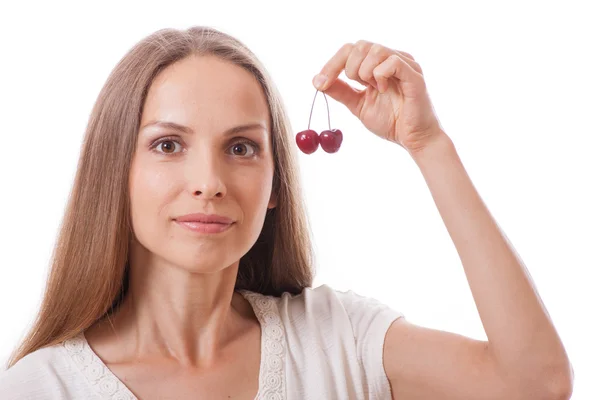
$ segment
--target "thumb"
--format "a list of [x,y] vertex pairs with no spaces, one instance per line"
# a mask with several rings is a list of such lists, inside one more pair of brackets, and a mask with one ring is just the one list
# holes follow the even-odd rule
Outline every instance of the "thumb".
[[335,100],[343,104],[351,111],[353,115],[358,116],[359,114],[359,105],[360,105],[364,90],[355,89],[346,82],[338,78],[330,82],[330,78],[323,82],[319,82],[319,74],[313,78],[313,84],[315,88],[323,92]]

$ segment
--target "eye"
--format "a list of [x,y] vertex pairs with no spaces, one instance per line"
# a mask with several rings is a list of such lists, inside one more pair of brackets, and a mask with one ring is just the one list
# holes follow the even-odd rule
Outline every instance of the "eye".
[[[230,149],[233,149],[233,155],[242,156],[240,157],[249,158],[256,157],[261,150],[261,146],[248,139],[238,139]],[[182,145],[176,138],[168,137],[159,140],[151,145],[151,150],[163,155],[177,154],[177,146],[182,147]]]
[[239,140],[230,148],[234,150],[235,155],[246,156],[248,152],[247,148],[251,148],[253,152],[249,157],[251,157],[256,156],[260,149],[258,145],[253,142],[249,140],[243,139],[245,140]]
[[[181,145],[178,141],[171,138],[166,138],[164,139],[159,141],[154,144],[151,148],[159,153],[164,154],[171,154],[175,151],[176,145],[182,146]],[[156,149],[160,149],[160,151],[158,150]]]

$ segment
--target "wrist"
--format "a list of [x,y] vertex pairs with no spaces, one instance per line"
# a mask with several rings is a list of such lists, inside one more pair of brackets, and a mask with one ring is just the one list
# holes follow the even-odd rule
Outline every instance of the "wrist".
[[442,156],[447,154],[450,152],[455,152],[455,147],[453,142],[449,136],[441,129],[436,135],[432,136],[432,139],[424,146],[417,150],[408,151],[413,159],[419,166],[428,161],[438,159]]

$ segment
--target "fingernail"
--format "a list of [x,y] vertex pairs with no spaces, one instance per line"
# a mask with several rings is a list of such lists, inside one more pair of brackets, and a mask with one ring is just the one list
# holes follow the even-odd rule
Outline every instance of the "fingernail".
[[323,89],[322,88],[325,83],[327,79],[327,78],[325,75],[319,74],[313,78],[313,83],[315,87],[315,88],[319,89]]

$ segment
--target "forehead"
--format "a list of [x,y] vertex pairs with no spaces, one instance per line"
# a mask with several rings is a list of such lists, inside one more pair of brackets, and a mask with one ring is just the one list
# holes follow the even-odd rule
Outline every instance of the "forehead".
[[167,67],[157,75],[151,85],[144,106],[142,120],[159,119],[166,119],[194,126],[198,121],[228,124],[250,120],[257,121],[263,120],[267,124],[269,119],[268,105],[260,85],[251,73],[241,67],[212,56],[191,56]]

